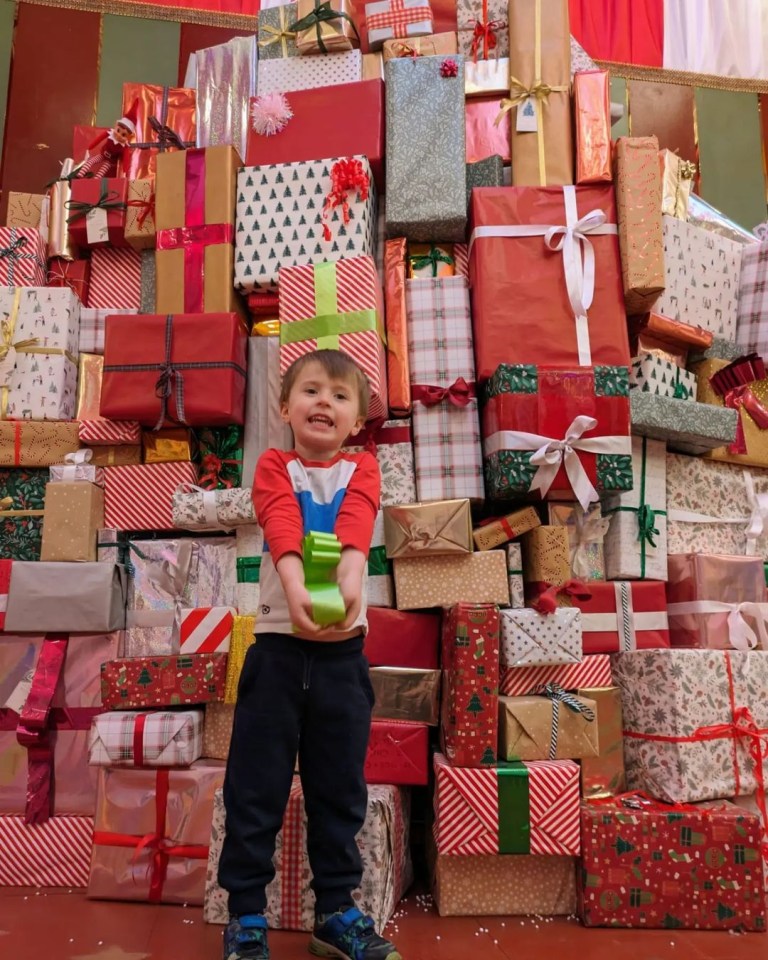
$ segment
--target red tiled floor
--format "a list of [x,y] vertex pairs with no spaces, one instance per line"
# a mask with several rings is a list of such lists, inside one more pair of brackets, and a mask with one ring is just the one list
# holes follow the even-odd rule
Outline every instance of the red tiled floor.
[[[560,960],[569,954],[587,960],[767,960],[768,936],[757,934],[741,936],[725,933],[584,929],[574,921],[527,918],[439,918],[427,897],[410,895],[401,906],[397,919],[386,931],[395,939],[405,960],[530,960],[543,956]],[[0,889],[0,959],[5,960],[219,960],[221,928],[203,924],[200,908],[90,901],[80,892],[14,890]],[[307,935],[275,932],[270,937],[273,960],[306,960]]]

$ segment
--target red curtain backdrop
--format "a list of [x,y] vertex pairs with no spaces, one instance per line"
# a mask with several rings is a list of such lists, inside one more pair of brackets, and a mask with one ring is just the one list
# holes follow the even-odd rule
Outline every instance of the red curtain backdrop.
[[569,0],[571,25],[571,32],[593,58],[648,66],[661,67],[663,62],[664,24],[663,0]]

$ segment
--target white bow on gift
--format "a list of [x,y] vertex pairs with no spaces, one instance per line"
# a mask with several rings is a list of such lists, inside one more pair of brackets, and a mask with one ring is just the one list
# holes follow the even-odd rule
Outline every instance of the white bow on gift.
[[[739,603],[730,603],[713,600],[699,600],[668,604],[668,617],[692,614],[715,615],[726,614],[730,645],[736,650],[745,651],[759,647],[764,650],[768,650],[768,603],[759,603],[750,601]],[[757,627],[757,632],[750,626],[745,617],[753,618]]]
[[60,477],[61,481],[68,482],[73,482],[77,480],[78,468],[82,465],[89,463],[92,459],[93,454],[91,448],[81,448],[81,449],[67,453],[64,458],[66,464],[59,467]]

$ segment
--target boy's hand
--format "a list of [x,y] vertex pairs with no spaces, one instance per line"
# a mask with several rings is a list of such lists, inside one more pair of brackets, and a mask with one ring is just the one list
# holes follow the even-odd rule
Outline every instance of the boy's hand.
[[285,594],[288,605],[291,622],[300,633],[316,634],[321,628],[312,620],[312,602],[309,592],[302,583],[295,582],[285,588]]
[[351,629],[360,613],[362,602],[362,583],[366,562],[366,555],[355,548],[345,548],[342,552],[341,558],[337,569],[337,582],[345,605],[346,615],[344,619],[336,628],[342,632]]

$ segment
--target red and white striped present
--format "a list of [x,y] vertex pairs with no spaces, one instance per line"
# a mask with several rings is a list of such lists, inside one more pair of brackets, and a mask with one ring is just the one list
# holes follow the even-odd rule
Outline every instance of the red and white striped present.
[[0,286],[41,287],[45,285],[46,277],[47,255],[46,245],[39,230],[27,227],[4,227],[0,228],[0,248],[3,252],[0,258]]
[[365,4],[365,21],[368,34],[368,43],[371,50],[380,49],[386,39],[425,36],[434,32],[432,11],[429,0],[374,0]]
[[197,483],[197,469],[191,462],[170,462],[166,463],[114,466],[105,472],[105,527],[123,530],[167,530],[173,528],[172,505],[173,494],[180,483]]
[[[515,763],[493,768],[453,768],[441,753],[434,755],[435,787],[435,818],[433,828],[438,853],[446,855],[509,854],[556,855],[578,856],[580,852],[580,769],[578,764],[570,760]],[[528,809],[521,808],[526,791]]]
[[26,825],[23,816],[0,816],[0,886],[69,887],[84,887],[88,884],[93,832],[93,821],[92,817],[66,816],[52,817],[42,824]]
[[181,612],[180,627],[180,654],[189,654],[228,653],[236,611],[230,607],[218,606],[185,610]]
[[566,690],[575,690],[585,688],[610,687],[612,683],[610,657],[604,654],[587,656],[579,663],[532,667],[514,667],[502,668],[501,674],[500,693],[507,696],[526,696],[537,687],[547,683],[556,683]]
[[326,348],[341,350],[356,360],[367,376],[372,390],[368,419],[387,418],[387,404],[385,352],[382,336],[383,310],[382,289],[372,257],[362,256],[337,261],[285,267],[280,270],[279,302],[281,376],[299,356]]
[[141,442],[141,425],[136,421],[117,421],[104,418],[91,419],[79,421],[79,438],[82,443],[98,446],[105,446],[127,444],[137,444]]
[[128,248],[101,247],[93,249],[91,253],[91,276],[87,307],[94,308],[125,310],[134,309],[138,311],[141,306],[141,252]]
[[10,583],[12,559],[0,559],[0,631],[4,630],[8,595]]

